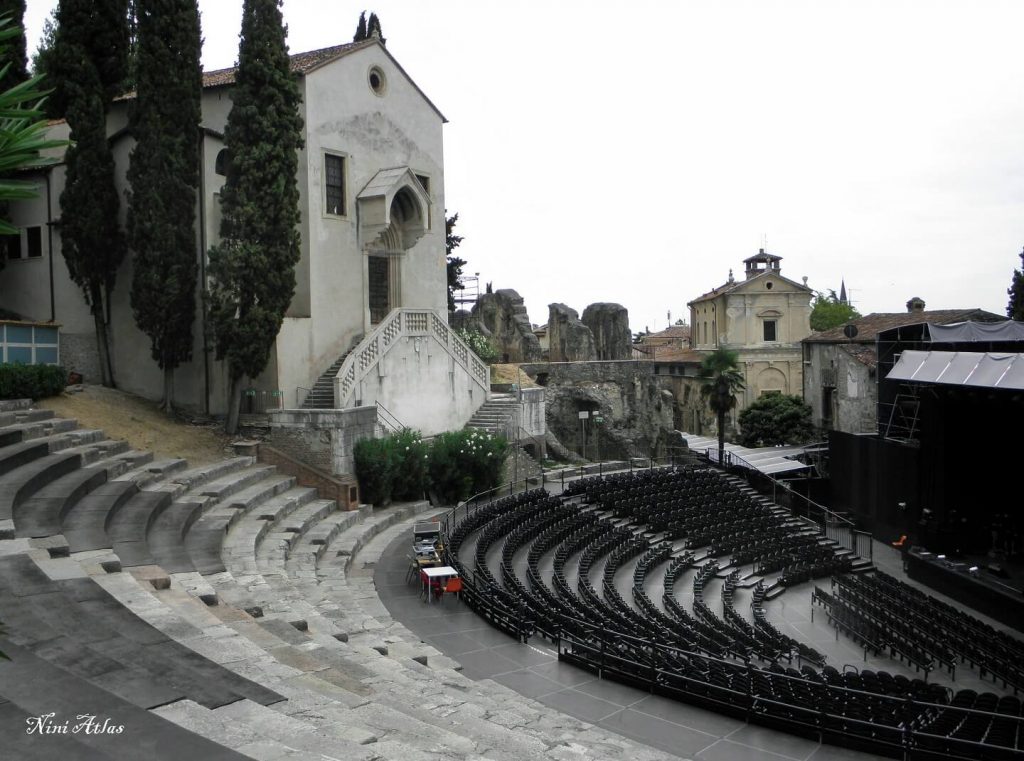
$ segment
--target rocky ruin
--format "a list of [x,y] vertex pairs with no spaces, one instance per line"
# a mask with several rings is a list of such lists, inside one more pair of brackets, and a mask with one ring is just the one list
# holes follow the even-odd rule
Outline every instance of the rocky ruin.
[[593,336],[596,356],[596,360],[629,360],[632,355],[632,337],[629,324],[628,310],[620,304],[599,302],[586,306],[582,316],[582,321],[590,330]]
[[[568,449],[588,460],[594,461],[635,457],[665,457],[674,442],[675,399],[648,367],[639,367],[634,363],[591,362],[585,363],[523,365],[521,369],[545,388],[547,429]],[[581,423],[580,412],[587,412],[587,418]]]
[[529,362],[542,360],[542,352],[539,340],[533,331],[523,299],[514,289],[501,289],[495,292],[488,292],[479,296],[474,306],[468,321],[469,327],[474,327],[492,340],[498,353],[498,359],[503,362]]
[[579,318],[578,313],[573,309],[562,303],[549,304],[548,338],[549,344],[549,358],[551,362],[565,362],[592,361],[596,359],[596,352],[593,333]]

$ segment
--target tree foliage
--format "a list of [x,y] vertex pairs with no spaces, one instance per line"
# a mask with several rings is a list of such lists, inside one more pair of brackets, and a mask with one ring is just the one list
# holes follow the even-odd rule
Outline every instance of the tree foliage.
[[737,352],[723,348],[719,348],[703,358],[698,376],[701,380],[700,394],[707,402],[711,411],[715,413],[717,418],[719,449],[719,463],[724,459],[725,429],[725,418],[727,413],[737,406],[736,394],[746,387],[739,369],[739,360]]
[[298,225],[300,219],[297,180],[298,151],[302,146],[302,122],[299,114],[300,96],[296,81],[291,74],[279,0],[245,0],[237,72],[225,134],[225,145],[231,156],[221,197],[222,220],[219,243],[209,250],[210,314],[216,342],[217,358],[228,362],[230,386],[228,431],[233,433],[237,422],[241,377],[255,378],[263,371],[295,288],[295,267],[300,255]]
[[381,24],[379,19],[375,12],[371,12],[367,25],[367,37],[372,37],[376,36],[380,41],[382,45],[386,46],[386,38],[383,36]]
[[740,413],[739,422],[741,429],[740,440],[743,446],[751,447],[800,444],[812,440],[814,432],[811,416],[812,412],[810,406],[806,404],[800,396],[779,394],[766,394],[755,401]]
[[62,250],[71,278],[80,288],[94,318],[103,385],[114,386],[113,369],[110,357],[107,317],[110,297],[125,250],[123,235],[119,225],[119,198],[114,182],[114,161],[106,135],[106,114],[112,98],[121,92],[127,69],[127,0],[61,0],[57,14],[57,31],[46,74],[51,78],[57,100],[70,128],[72,144],[65,156],[67,169],[64,190],[60,196]]
[[813,331],[822,331],[834,328],[861,317],[860,313],[850,305],[839,300],[834,290],[830,290],[828,294],[817,292],[811,304],[810,326]]
[[109,104],[115,96],[122,94],[127,88],[129,70],[130,26],[129,22],[130,10],[129,0],[60,0],[52,33],[52,48],[45,49],[47,34],[45,28],[43,41],[36,56],[37,73],[45,74],[55,90],[47,102],[47,113],[54,118],[69,116],[68,111],[81,88],[87,86],[98,91],[103,104]]
[[7,19],[7,29],[13,31],[4,42],[3,60],[5,67],[0,75],[0,91],[7,91],[29,78],[27,67],[27,48],[23,25],[26,4],[24,0],[0,0],[0,19]]
[[454,229],[458,219],[458,212],[450,216],[446,216],[446,256],[448,310],[451,314],[456,310],[455,297],[455,291],[463,290],[464,286],[461,280],[462,276],[462,270],[467,261],[453,255],[453,251],[461,244],[463,237],[455,234]]
[[1015,269],[1012,278],[1011,285],[1007,292],[1010,298],[1007,308],[1007,315],[1010,319],[1017,320],[1024,320],[1024,249],[1020,255],[1023,267],[1019,270]]
[[[35,76],[0,92],[0,203],[37,197],[38,191],[37,183],[25,180],[10,179],[17,171],[45,165],[53,161],[40,155],[41,151],[66,145],[64,141],[49,140],[46,136],[46,121],[40,104],[46,93],[42,88],[42,77]],[[4,62],[0,70],[0,79],[5,75],[10,65],[6,45],[9,40],[24,34],[9,18],[0,18],[0,61]],[[0,234],[16,234],[20,231],[4,219],[0,219]]]
[[195,0],[138,0],[137,92],[130,122],[137,142],[131,155],[128,177],[131,187],[126,229],[134,257],[131,302],[136,324],[151,339],[151,355],[165,374],[164,403],[169,410],[173,400],[173,370],[191,358],[197,270],[194,229],[198,174],[201,83],[199,14]]
[[366,12],[365,10],[360,13],[356,31],[353,37],[353,42],[359,42],[368,38],[367,29]]

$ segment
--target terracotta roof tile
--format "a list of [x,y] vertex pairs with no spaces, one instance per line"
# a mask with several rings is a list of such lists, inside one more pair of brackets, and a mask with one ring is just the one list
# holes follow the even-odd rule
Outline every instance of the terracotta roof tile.
[[687,325],[673,325],[661,331],[656,332],[643,336],[642,340],[648,339],[667,338],[690,338],[690,327]]
[[[978,308],[963,309],[927,310],[922,312],[882,313],[873,313],[852,321],[859,331],[852,343],[874,343],[878,333],[888,329],[926,322],[943,325],[970,320],[989,321],[1006,319],[1000,316]],[[850,342],[843,334],[844,325],[824,331],[814,332],[804,339],[805,342]]]
[[655,361],[662,362],[702,362],[706,354],[688,348],[684,349],[668,347],[657,347],[654,357]]
[[[334,60],[356,50],[376,44],[376,40],[371,38],[363,41],[343,44],[296,54],[290,56],[290,68],[293,73],[305,74],[324,64]],[[203,87],[213,87],[234,84],[237,67],[233,67],[203,73]]]

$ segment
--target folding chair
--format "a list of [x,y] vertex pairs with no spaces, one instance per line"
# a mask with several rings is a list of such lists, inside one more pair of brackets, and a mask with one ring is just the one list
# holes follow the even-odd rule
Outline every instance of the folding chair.
[[406,581],[407,585],[411,581],[417,578],[421,570],[419,564],[414,556],[407,554],[406,558],[408,562]]

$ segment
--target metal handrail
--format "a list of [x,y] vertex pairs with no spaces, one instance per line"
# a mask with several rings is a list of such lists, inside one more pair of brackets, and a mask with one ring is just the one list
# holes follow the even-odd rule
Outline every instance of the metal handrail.
[[408,430],[408,427],[379,402],[374,402],[378,412],[378,418],[391,432],[396,433]]

